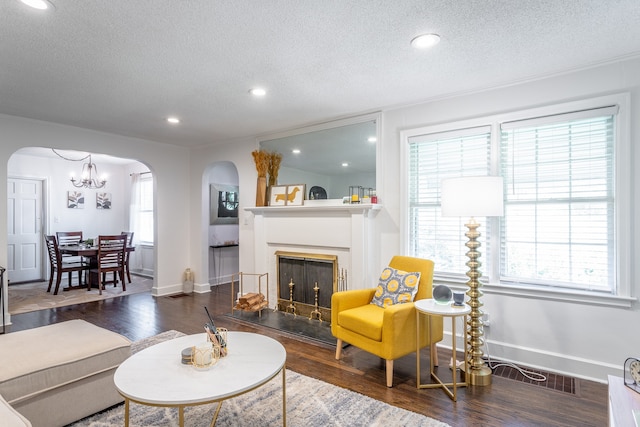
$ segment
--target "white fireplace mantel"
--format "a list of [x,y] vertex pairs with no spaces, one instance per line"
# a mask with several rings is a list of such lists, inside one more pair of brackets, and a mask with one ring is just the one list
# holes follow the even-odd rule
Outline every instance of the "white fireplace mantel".
[[328,200],[327,203],[320,203],[323,202],[319,200],[315,201],[307,201],[305,205],[297,206],[280,206],[248,207],[244,209],[257,215],[293,215],[293,216],[311,212],[323,215],[328,213],[339,214],[364,214],[368,212],[374,215],[383,207],[379,204],[346,204],[335,202],[332,200]]
[[248,207],[243,210],[253,213],[255,264],[255,272],[268,272],[270,277],[269,286],[270,299],[275,301],[276,291],[276,281],[275,252],[279,250],[300,252],[304,253],[337,255],[339,268],[347,272],[347,289],[359,289],[372,287],[372,272],[375,268],[375,252],[372,247],[375,215],[381,210],[382,206],[378,204],[342,204],[340,199],[339,203],[331,201],[306,201],[304,206]]

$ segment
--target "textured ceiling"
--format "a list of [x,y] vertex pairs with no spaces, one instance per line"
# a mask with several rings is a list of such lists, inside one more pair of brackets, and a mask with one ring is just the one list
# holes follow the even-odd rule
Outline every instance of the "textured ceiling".
[[[458,0],[270,0],[52,0],[54,10],[44,12],[31,9],[16,0],[0,1],[0,113],[38,119],[191,147],[203,146],[243,136],[264,134],[347,116],[515,82],[640,54],[640,0]],[[408,45],[412,37],[425,31],[441,34],[442,42],[430,51],[415,51]],[[248,95],[249,88],[260,85],[269,90],[266,97],[257,100]],[[182,125],[172,127],[163,121],[168,114],[182,118]]]

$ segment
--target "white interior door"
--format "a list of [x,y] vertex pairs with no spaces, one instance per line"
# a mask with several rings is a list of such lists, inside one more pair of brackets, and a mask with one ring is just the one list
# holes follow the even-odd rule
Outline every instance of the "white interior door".
[[7,272],[10,283],[40,280],[44,279],[42,258],[42,244],[43,240],[42,231],[42,200],[43,184],[41,180],[30,179],[8,178],[8,200],[7,204],[8,214],[8,261]]

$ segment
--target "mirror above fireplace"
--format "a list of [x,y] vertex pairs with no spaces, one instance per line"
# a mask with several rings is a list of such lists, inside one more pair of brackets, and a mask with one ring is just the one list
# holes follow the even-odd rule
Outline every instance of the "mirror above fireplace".
[[376,166],[379,136],[379,114],[371,114],[299,129],[292,131],[264,137],[259,140],[260,149],[282,153],[282,160],[278,178],[278,184],[305,184],[307,190],[306,199],[319,198],[340,199],[349,195],[349,186],[359,186],[376,189]]

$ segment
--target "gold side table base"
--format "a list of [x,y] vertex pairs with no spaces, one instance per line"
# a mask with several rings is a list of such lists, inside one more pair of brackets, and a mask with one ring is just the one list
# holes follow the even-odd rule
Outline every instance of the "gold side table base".
[[[420,350],[419,346],[420,338],[420,315],[423,314],[427,315],[427,320],[428,330],[431,331],[431,320],[432,314],[423,313],[416,309],[416,319],[417,323],[416,328],[416,340],[417,348],[416,353],[417,365],[416,369],[417,383],[417,389],[441,388],[453,401],[457,401],[457,387],[467,387],[470,383],[466,374],[463,381],[457,381],[457,377],[458,373],[455,365],[456,355],[456,316],[451,316],[452,322],[452,356],[454,363],[452,367],[452,382],[448,383],[443,382],[436,374],[434,368],[434,358],[430,356],[430,377],[437,383],[421,384],[420,373],[421,373],[420,364]],[[464,348],[464,362],[461,371],[463,370],[468,359],[468,347],[465,343]],[[467,321],[467,315],[463,316],[465,326]]]

